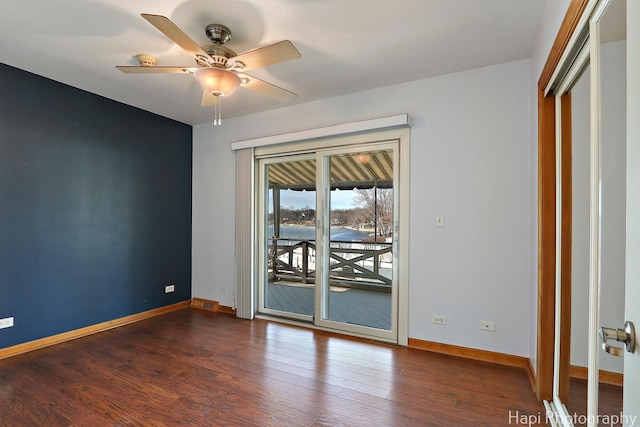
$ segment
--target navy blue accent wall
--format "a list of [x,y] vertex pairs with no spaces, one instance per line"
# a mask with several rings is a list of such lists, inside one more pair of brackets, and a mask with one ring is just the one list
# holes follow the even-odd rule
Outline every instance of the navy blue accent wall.
[[[0,348],[18,344],[191,299],[191,212],[192,130],[190,126],[4,65],[0,63],[0,318],[14,317],[14,327],[0,330]],[[165,284],[176,284],[176,292],[169,294],[163,293]]]

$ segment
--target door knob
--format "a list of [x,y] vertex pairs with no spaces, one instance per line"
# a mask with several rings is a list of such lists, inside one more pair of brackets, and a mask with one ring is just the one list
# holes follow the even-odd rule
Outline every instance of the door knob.
[[599,333],[602,343],[602,349],[606,352],[615,356],[621,357],[623,352],[623,348],[610,346],[607,341],[614,340],[625,344],[626,351],[633,353],[635,349],[636,338],[634,326],[632,322],[626,321],[623,329],[617,329],[604,327],[600,327]]

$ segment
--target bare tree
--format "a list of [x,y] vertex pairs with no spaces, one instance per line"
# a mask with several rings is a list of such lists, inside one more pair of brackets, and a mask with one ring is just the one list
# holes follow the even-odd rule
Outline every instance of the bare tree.
[[376,232],[376,237],[381,236],[391,236],[393,227],[393,188],[373,188],[366,189],[354,189],[354,204],[360,207],[364,210],[366,222],[372,225]]

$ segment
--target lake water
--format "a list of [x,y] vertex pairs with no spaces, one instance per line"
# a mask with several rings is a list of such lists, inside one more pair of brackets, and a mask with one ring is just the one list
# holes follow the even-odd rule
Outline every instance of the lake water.
[[[308,240],[315,240],[315,227],[311,226],[299,226],[288,225],[284,226],[281,226],[280,233],[282,238],[288,238]],[[331,227],[331,240],[347,241],[352,242],[358,242],[370,236],[371,232],[355,230],[343,227]],[[269,233],[273,234],[273,227],[269,226]]]

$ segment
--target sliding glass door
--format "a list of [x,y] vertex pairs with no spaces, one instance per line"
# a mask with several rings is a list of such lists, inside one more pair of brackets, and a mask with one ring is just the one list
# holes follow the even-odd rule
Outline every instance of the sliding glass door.
[[263,279],[259,294],[260,298],[260,311],[267,314],[308,321],[312,321],[315,311],[316,205],[316,165],[315,154],[282,156],[260,160],[260,186],[262,193],[259,202],[260,216],[261,220],[258,228],[261,238],[261,271]]
[[318,206],[324,221],[319,224],[318,252],[320,256],[318,266],[319,287],[316,291],[319,310],[315,323],[328,327],[390,338],[395,334],[397,282],[394,272],[394,228],[396,224],[396,194],[394,186],[394,166],[397,162],[395,144],[380,144],[365,151],[360,147],[329,150],[318,153],[318,162],[323,166],[318,172],[318,181],[322,189],[318,196]]
[[258,160],[260,197],[258,202],[260,247],[259,252],[259,313],[308,322],[318,326],[393,341],[397,341],[398,295],[397,251],[398,213],[398,141],[387,142],[319,150],[308,153],[267,157]]

